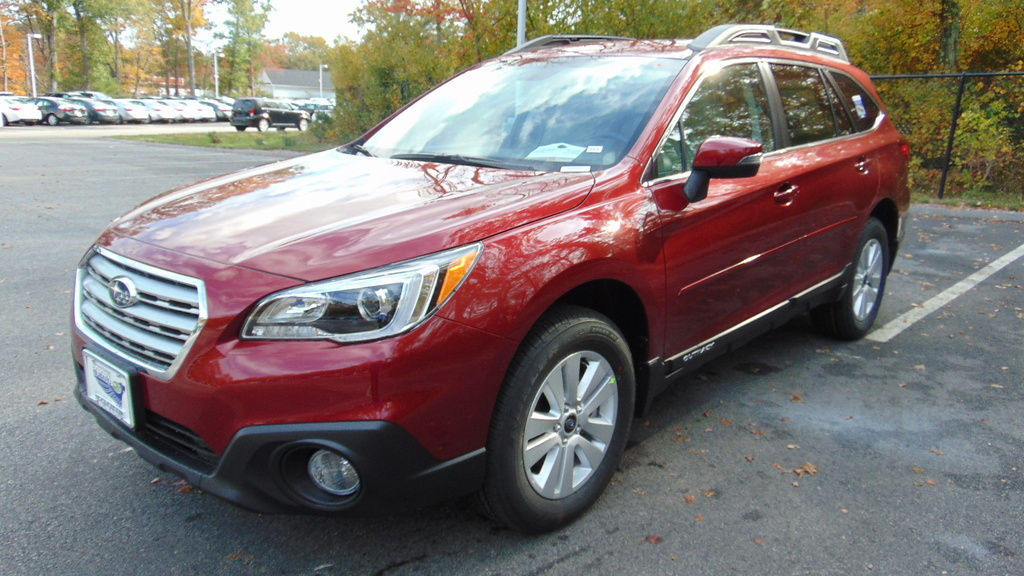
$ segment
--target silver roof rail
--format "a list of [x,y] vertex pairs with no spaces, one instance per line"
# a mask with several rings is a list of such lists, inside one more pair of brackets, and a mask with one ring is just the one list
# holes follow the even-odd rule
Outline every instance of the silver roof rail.
[[618,40],[634,40],[634,38],[600,35],[547,35],[529,41],[506,52],[502,55],[507,55],[527,51],[565,45],[593,43]]
[[842,42],[839,38],[815,32],[806,32],[780,28],[770,25],[744,24],[728,24],[712,28],[700,35],[690,43],[689,48],[695,52],[718,46],[741,44],[771,45],[819,53],[849,62],[848,55]]

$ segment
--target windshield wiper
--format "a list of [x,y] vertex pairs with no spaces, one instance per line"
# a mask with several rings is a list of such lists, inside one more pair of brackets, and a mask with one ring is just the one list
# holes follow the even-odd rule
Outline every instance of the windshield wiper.
[[503,169],[537,171],[534,167],[527,165],[519,165],[505,161],[501,161],[488,158],[467,156],[456,154],[434,153],[406,153],[392,155],[390,159],[405,160],[412,160],[430,162],[436,162],[481,167]]
[[342,150],[348,153],[353,154],[360,154],[364,155],[368,157],[374,157],[374,155],[370,152],[360,143],[356,142],[343,147]]

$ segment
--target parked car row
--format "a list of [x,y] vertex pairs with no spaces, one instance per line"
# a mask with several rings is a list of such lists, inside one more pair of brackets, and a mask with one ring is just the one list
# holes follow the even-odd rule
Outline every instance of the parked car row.
[[48,93],[37,97],[9,95],[0,95],[0,126],[11,124],[46,124],[54,126],[61,124],[99,124],[195,122],[208,122],[227,121],[231,112],[231,99],[156,98],[148,97],[134,99],[114,98],[100,92],[81,91]]
[[48,93],[38,97],[19,96],[8,93],[0,94],[0,126],[11,124],[99,124],[201,122],[231,122],[239,132],[251,127],[261,132],[273,128],[283,130],[290,127],[303,131],[313,122],[328,121],[335,104],[326,99],[294,100],[253,97],[235,99],[229,98],[115,98],[100,92],[90,91]]

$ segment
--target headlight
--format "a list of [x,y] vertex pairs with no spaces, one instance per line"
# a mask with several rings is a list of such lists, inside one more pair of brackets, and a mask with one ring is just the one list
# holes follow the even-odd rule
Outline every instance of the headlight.
[[481,250],[481,244],[475,244],[353,275],[315,283],[276,293],[264,299],[246,321],[241,338],[282,340],[327,339],[343,342],[355,342],[385,338],[410,330],[428,318],[452,295],[472,269]]

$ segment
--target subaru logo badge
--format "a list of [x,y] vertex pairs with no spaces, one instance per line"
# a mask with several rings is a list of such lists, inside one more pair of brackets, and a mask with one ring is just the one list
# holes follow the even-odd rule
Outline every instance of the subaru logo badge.
[[107,286],[111,299],[117,308],[128,308],[138,302],[138,292],[136,286],[130,278],[122,276],[118,276],[110,280]]

